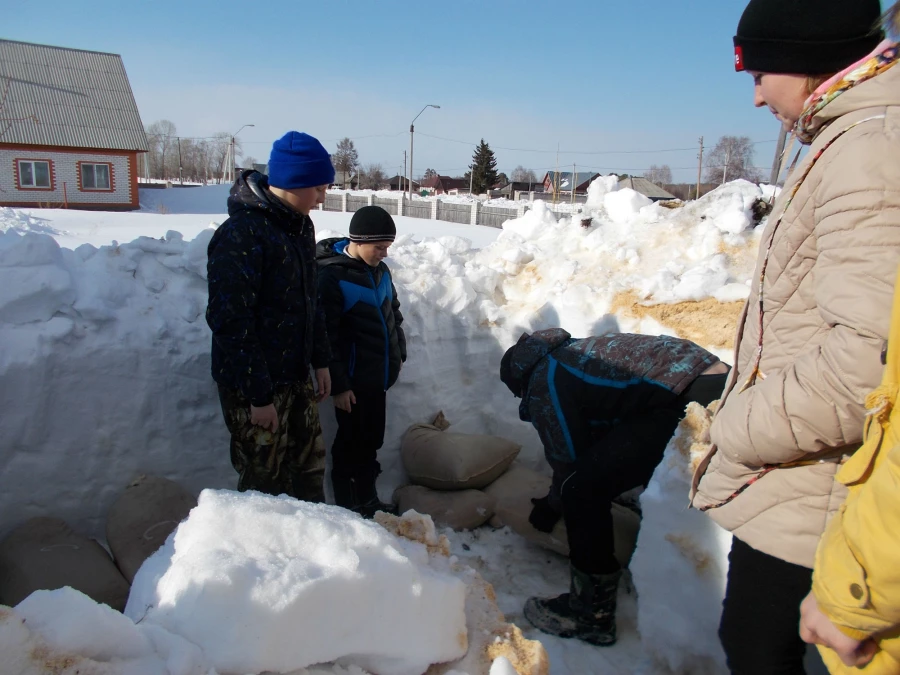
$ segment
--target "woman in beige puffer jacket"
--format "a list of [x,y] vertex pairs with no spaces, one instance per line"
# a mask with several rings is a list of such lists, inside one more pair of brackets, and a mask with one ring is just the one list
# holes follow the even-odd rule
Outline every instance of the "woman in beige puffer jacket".
[[711,431],[714,448],[696,469],[691,503],[734,534],[720,636],[732,673],[803,673],[804,646],[797,632],[800,602],[809,590],[816,546],[828,520],[843,500],[847,490],[833,479],[840,463],[858,447],[862,437],[865,395],[879,383],[895,278],[900,255],[900,70],[896,48],[874,29],[881,9],[877,0],[750,0],[735,36],[736,67],[754,76],[756,106],[766,106],[810,148],[806,157],[790,174],[763,233],[753,290],[740,322],[733,369]]

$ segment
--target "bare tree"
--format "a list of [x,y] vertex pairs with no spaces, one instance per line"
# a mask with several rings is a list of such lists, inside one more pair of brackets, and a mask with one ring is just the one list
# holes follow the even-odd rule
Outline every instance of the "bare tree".
[[250,156],[246,156],[242,158],[242,166],[245,168],[253,168],[254,164],[258,164],[258,160],[254,157]]
[[667,185],[672,183],[672,175],[671,168],[667,165],[663,165],[659,166],[655,165],[651,165],[649,169],[642,176],[657,186]]
[[148,138],[150,168],[152,176],[159,179],[166,179],[170,177],[168,164],[172,162],[170,151],[177,132],[175,124],[169,120],[157,120],[144,129]]
[[382,165],[380,164],[370,164],[361,168],[359,175],[359,189],[371,189],[376,190],[381,188],[388,183],[388,178]]
[[337,150],[332,156],[332,162],[336,171],[343,172],[350,172],[359,165],[358,154],[352,140],[346,136],[337,144]]
[[750,137],[722,136],[713,150],[707,155],[705,181],[713,183],[723,183],[729,180],[745,179],[751,182],[758,182],[762,179],[753,165],[754,148]]
[[519,165],[512,171],[511,178],[512,182],[526,182],[535,183],[538,181],[534,171],[530,169],[527,169],[521,165]]
[[438,175],[436,171],[435,170],[431,168],[427,168],[424,173],[424,179],[428,179],[434,177]]
[[[210,165],[218,179],[223,176],[229,156],[231,139],[231,134],[227,132],[219,132],[215,134],[210,142]],[[236,138],[236,149],[238,142]]]

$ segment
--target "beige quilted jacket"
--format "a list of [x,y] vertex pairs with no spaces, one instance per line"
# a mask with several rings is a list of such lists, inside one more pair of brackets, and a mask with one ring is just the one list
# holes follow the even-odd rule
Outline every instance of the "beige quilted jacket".
[[862,437],[865,396],[879,384],[882,370],[881,355],[888,331],[894,283],[900,257],[900,69],[899,65],[843,93],[819,112],[814,121],[819,130],[806,157],[792,173],[768,221],[757,264],[757,275],[775,224],[794,185],[817,152],[849,125],[861,122],[836,140],[813,166],[775,232],[764,284],[763,351],[759,369],[765,377],[741,393],[741,388],[751,370],[759,339],[757,279],[738,328],[733,369],[710,433],[715,446],[695,470],[691,502],[752,547],[792,563],[812,568],[817,543],[828,521],[845,497],[846,489],[833,480],[841,459],[857,449]]

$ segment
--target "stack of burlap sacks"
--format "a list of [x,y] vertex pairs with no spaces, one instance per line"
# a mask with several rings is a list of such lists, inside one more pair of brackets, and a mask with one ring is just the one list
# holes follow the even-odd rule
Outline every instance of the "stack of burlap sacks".
[[[569,551],[564,521],[560,519],[550,534],[536,530],[528,520],[533,505],[531,499],[547,496],[551,482],[551,477],[515,461],[521,449],[519,444],[498,436],[455,433],[446,430],[451,426],[441,411],[431,424],[415,424],[409,427],[401,442],[401,457],[411,484],[398,488],[393,495],[401,513],[411,509],[431,516],[436,525],[458,530],[473,529],[487,523],[493,527],[507,526],[530,542],[567,556]],[[641,519],[633,510],[614,503],[612,507],[615,536],[615,554],[620,563],[626,566],[634,550]]]
[[112,506],[107,516],[106,537],[111,554],[96,541],[76,532],[62,519],[47,517],[34,518],[17,527],[0,542],[0,604],[12,607],[36,590],[51,590],[69,586],[100,602],[120,611],[124,610],[133,578],[144,561],[162,545],[168,536],[196,505],[196,498],[171,480],[153,476],[140,476],[128,486]]

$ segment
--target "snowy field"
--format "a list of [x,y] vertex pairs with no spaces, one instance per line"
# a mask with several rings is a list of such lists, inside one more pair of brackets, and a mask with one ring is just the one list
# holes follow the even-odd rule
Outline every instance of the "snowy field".
[[[232,488],[236,479],[227,457],[228,440],[209,370],[209,331],[204,320],[206,248],[215,227],[225,219],[226,186],[141,191],[142,210],[130,214],[60,210],[0,209],[0,439],[1,449],[0,536],[30,516],[61,516],[79,531],[102,539],[106,511],[123,488],[137,473],[162,474],[196,493],[205,488]],[[442,409],[454,431],[502,435],[524,445],[518,461],[545,471],[537,434],[517,417],[517,402],[498,379],[499,357],[523,332],[560,325],[577,337],[613,331],[676,335],[694,340],[730,363],[735,322],[748,291],[761,229],[753,222],[751,206],[770,191],[745,182],[730,183],[695,202],[670,210],[601,178],[592,185],[586,209],[593,221],[558,219],[540,204],[501,230],[401,217],[389,259],[405,318],[410,357],[388,399],[388,419],[379,489],[384,500],[406,479],[398,455],[401,435],[411,423],[429,421]],[[531,639],[540,639],[549,653],[552,674],[723,672],[715,631],[729,538],[696,512],[686,512],[688,458],[674,441],[646,494],[642,532],[633,563],[638,593],[624,583],[620,589],[619,644],[605,649],[546,636],[530,628],[520,612],[527,596],[561,593],[568,585],[567,559],[529,544],[507,528],[448,534],[451,557],[493,584],[500,610]],[[408,573],[420,579],[422,594],[441,593],[449,613],[421,621],[406,613],[396,619],[421,647],[405,663],[351,658],[368,650],[339,631],[317,635],[329,673],[422,672],[421,663],[450,659],[460,591],[421,552],[379,540],[378,546],[396,547]],[[207,672],[209,656],[229,648],[224,620],[207,607],[199,636],[179,627],[178,608],[146,628],[146,670],[106,671],[179,675]],[[60,617],[94,612],[79,599],[57,592],[31,598],[29,610],[61,645],[90,644],[95,658],[113,659],[115,643],[83,628],[79,643],[59,627]],[[325,511],[300,514],[321,531],[323,552],[337,542],[350,549],[376,535]],[[317,593],[347,596],[348,617],[354,607],[348,579],[310,561],[293,574],[304,582],[326,578],[331,586],[313,586],[303,601],[312,609],[328,606]],[[160,570],[183,554],[162,549],[136,580],[132,595],[161,593]],[[313,212],[318,239],[346,233],[351,213]],[[388,585],[401,579],[380,557],[361,578],[371,586],[385,573]],[[255,584],[266,575],[254,566],[241,566],[227,585]],[[335,428],[332,405],[327,401],[320,410],[328,445]],[[272,518],[270,503],[235,510],[238,516]],[[189,556],[182,562],[199,574],[214,573]],[[499,659],[491,670],[494,675],[514,673]],[[276,619],[292,616],[287,606],[270,610]],[[272,664],[250,661],[239,666],[245,668],[271,669]],[[384,597],[370,597],[375,608],[389,605]],[[242,619],[251,623],[257,616],[249,605]],[[210,597],[232,597],[214,585]],[[205,492],[208,502],[231,493]],[[129,622],[109,631],[136,631]],[[191,535],[184,526],[177,535],[189,543]],[[204,657],[193,650],[206,638]],[[284,672],[289,658],[274,665]]]

